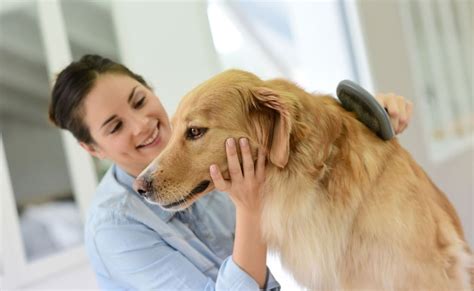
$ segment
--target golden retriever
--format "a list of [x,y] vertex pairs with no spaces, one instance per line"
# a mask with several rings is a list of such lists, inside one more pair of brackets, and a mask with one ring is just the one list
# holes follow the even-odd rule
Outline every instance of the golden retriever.
[[185,208],[213,189],[208,167],[214,163],[228,176],[224,143],[227,138],[247,137],[256,158],[256,148],[261,147],[267,149],[269,162],[267,166],[262,220],[264,235],[270,249],[279,252],[282,263],[291,273],[299,284],[310,289],[340,290],[345,289],[398,290],[473,290],[473,257],[464,237],[459,219],[451,204],[420,167],[395,139],[383,141],[357,120],[354,114],[346,111],[333,97],[310,94],[288,81],[279,79],[264,81],[249,72],[230,70],[216,76],[200,85],[183,98],[172,120],[173,133],[168,145],[162,153],[142,174],[151,177],[149,198],[166,209],[177,210]]

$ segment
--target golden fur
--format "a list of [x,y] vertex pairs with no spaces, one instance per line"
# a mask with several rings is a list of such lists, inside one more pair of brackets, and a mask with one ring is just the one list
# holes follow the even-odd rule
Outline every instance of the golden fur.
[[[457,214],[445,196],[431,181],[422,169],[400,145],[397,140],[383,141],[357,120],[353,114],[344,110],[333,97],[310,94],[286,80],[263,81],[248,72],[230,70],[218,75],[200,85],[183,98],[173,119],[173,134],[167,147],[150,167],[154,182],[153,200],[163,205],[175,202],[171,209],[183,209],[213,189],[212,183],[200,194],[187,196],[201,181],[210,181],[209,165],[215,163],[227,173],[224,141],[230,137],[248,137],[255,155],[257,147],[266,148],[269,153],[264,198],[263,222],[264,236],[270,249],[279,252],[283,264],[300,284],[310,289],[327,290],[357,289],[386,290],[473,290],[473,258],[464,237]],[[190,128],[207,128],[200,138],[190,139],[188,135]]]

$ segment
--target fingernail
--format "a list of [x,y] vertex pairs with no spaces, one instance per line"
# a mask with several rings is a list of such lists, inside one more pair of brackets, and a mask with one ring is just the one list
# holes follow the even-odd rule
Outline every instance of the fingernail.
[[235,146],[235,142],[233,138],[228,138],[227,140],[227,144],[229,147],[233,147]]
[[242,138],[238,141],[240,141],[240,145],[243,146],[247,146],[248,144],[248,139],[246,138]]

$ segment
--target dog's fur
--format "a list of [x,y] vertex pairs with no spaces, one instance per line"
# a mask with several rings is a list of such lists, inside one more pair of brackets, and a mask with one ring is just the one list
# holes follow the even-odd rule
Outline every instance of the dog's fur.
[[[152,199],[164,206],[177,201],[171,208],[175,210],[184,208],[213,189],[212,183],[201,193],[185,197],[203,181],[210,181],[208,166],[215,162],[228,176],[224,143],[227,138],[248,137],[255,157],[258,146],[267,149],[269,162],[267,166],[264,198],[263,223],[264,236],[270,249],[279,252],[283,264],[301,285],[311,289],[432,290],[473,289],[473,257],[464,237],[460,222],[454,209],[445,196],[396,140],[383,141],[357,120],[353,114],[344,110],[333,97],[310,94],[286,80],[263,81],[248,72],[229,70],[203,83],[183,98],[173,119],[173,134],[167,147],[146,171],[152,175],[154,189]],[[190,128],[203,128],[208,130],[194,131],[202,134],[195,139],[189,137]]]

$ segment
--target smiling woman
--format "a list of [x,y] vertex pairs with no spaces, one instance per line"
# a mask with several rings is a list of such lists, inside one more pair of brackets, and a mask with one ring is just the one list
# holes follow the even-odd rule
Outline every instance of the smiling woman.
[[[162,150],[168,139],[171,131],[167,115],[159,100],[150,89],[142,77],[132,73],[126,68],[107,59],[90,55],[84,57],[78,62],[72,64],[67,70],[60,74],[53,90],[53,97],[50,109],[50,119],[58,126],[71,131],[84,149],[97,158],[113,160],[129,173],[136,176]],[[79,116],[85,116],[84,120]]]

